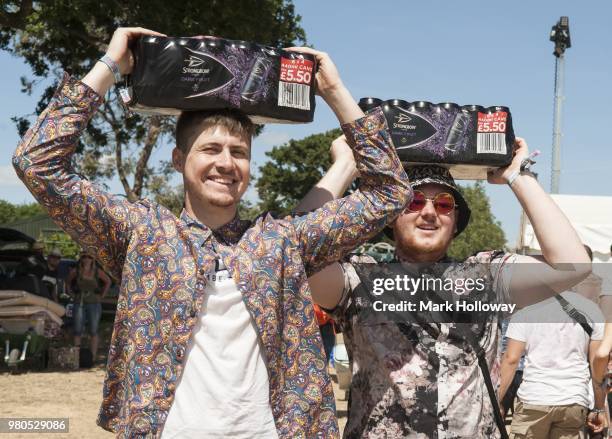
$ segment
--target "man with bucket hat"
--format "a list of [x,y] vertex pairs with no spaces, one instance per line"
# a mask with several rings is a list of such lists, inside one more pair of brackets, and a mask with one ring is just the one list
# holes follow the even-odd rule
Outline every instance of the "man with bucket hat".
[[[470,221],[470,208],[447,169],[441,166],[427,165],[406,168],[415,197],[403,213],[385,230],[396,243],[395,264],[363,264],[363,257],[355,256],[347,263],[330,265],[309,279],[314,301],[329,311],[342,329],[352,365],[352,381],[344,437],[393,438],[413,437],[442,438],[507,437],[495,396],[499,375],[499,324],[503,312],[480,313],[481,320],[428,320],[423,313],[413,313],[410,319],[398,320],[398,313],[377,314],[377,319],[370,321],[373,294],[365,266],[380,267],[379,271],[414,273],[414,267],[430,267],[443,264],[445,272],[460,273],[464,279],[482,279],[485,288],[499,304],[514,303],[521,307],[541,300],[574,285],[587,276],[590,270],[589,259],[576,233],[564,215],[531,174],[521,170],[521,164],[528,155],[526,141],[517,138],[512,164],[489,174],[488,181],[493,184],[508,184],[523,207],[534,228],[542,249],[542,258],[512,254],[502,250],[478,252],[461,263],[448,257],[447,251],[454,238],[464,231]],[[325,191],[335,196],[342,193],[352,181],[334,163],[314,193],[308,194],[298,209],[306,210],[316,207]],[[460,295],[457,287],[448,295],[456,297],[469,297],[473,290]]]

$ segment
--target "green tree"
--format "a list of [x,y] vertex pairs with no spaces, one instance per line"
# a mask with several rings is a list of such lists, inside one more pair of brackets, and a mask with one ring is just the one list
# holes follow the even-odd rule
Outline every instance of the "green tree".
[[285,214],[295,207],[311,188],[319,181],[331,164],[329,149],[332,141],[342,133],[338,128],[321,134],[312,135],[300,140],[291,140],[285,144],[274,148],[265,154],[269,157],[269,161],[259,168],[259,177],[256,182],[256,186],[260,200],[260,210],[276,212],[280,214]]
[[0,200],[0,224],[9,224],[22,219],[32,218],[43,215],[47,214],[38,203],[34,203],[18,205],[13,204],[4,200]]
[[[37,202],[33,203],[17,205],[4,200],[0,200],[0,225],[10,224],[18,221],[43,217],[47,217],[47,214],[41,206]],[[54,248],[59,248],[62,252],[63,256],[69,258],[77,258],[79,250],[78,245],[65,233],[59,231],[52,233],[42,233],[38,236],[34,237],[44,243],[45,249],[45,254],[47,254]]]
[[479,181],[472,186],[462,186],[460,189],[471,209],[471,217],[469,225],[458,237],[454,239],[449,250],[449,256],[459,260],[463,260],[468,256],[478,251],[487,250],[499,249],[503,248],[506,242],[505,236],[499,221],[497,221],[491,211],[489,199],[486,194],[484,184]]
[[[172,35],[217,35],[227,38],[253,41],[275,46],[289,46],[305,42],[305,34],[291,0],[263,0],[256,2],[240,0],[187,0],[180,2],[169,2],[165,0],[106,1],[92,0],[51,1],[9,0],[2,2],[0,13],[0,48],[22,58],[32,68],[32,76],[21,78],[22,90],[26,94],[39,93],[37,85],[48,76],[60,78],[63,70],[81,78],[103,53],[115,29],[120,26],[142,26]],[[129,200],[135,200],[147,195],[167,200],[169,167],[167,162],[150,164],[151,153],[165,140],[170,141],[174,125],[173,118],[156,116],[144,117],[138,114],[126,119],[116,93],[108,93],[101,109],[94,117],[77,147],[76,168],[91,180],[104,180],[117,175]],[[58,83],[56,81],[45,89],[36,109],[39,114],[47,105]],[[19,116],[14,118],[21,136],[28,129],[31,118]]]
[[69,235],[63,232],[58,232],[39,238],[44,242],[45,248],[45,254],[49,254],[52,249],[57,248],[62,252],[62,257],[66,258],[77,259],[79,254],[80,249],[77,243],[72,240]]

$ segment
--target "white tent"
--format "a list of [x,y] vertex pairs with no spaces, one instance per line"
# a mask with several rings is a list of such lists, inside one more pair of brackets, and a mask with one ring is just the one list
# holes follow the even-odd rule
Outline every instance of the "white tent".
[[[610,254],[612,242],[612,196],[595,196],[551,194],[551,196],[568,218],[576,230],[582,241],[592,249],[595,262],[612,262],[612,258]],[[518,251],[523,250],[527,253],[539,252],[540,248],[531,225],[523,212],[519,234]]]

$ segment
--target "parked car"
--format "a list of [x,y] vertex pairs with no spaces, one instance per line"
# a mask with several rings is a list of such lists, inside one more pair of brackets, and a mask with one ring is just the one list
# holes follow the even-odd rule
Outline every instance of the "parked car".
[[42,276],[45,270],[46,263],[39,251],[35,250],[34,245],[37,240],[17,230],[6,228],[0,228],[0,290],[22,290],[35,295],[47,298],[51,298],[50,292],[42,280]]

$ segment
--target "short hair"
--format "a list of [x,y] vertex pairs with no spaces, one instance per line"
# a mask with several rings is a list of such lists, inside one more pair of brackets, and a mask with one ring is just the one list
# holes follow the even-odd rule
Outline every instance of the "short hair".
[[175,135],[176,141],[176,145],[182,152],[187,153],[189,150],[193,141],[192,137],[196,133],[196,129],[199,129],[198,133],[216,126],[224,127],[230,134],[247,138],[250,144],[254,131],[255,127],[249,117],[239,110],[229,109],[223,109],[188,111],[182,112],[177,121]]

